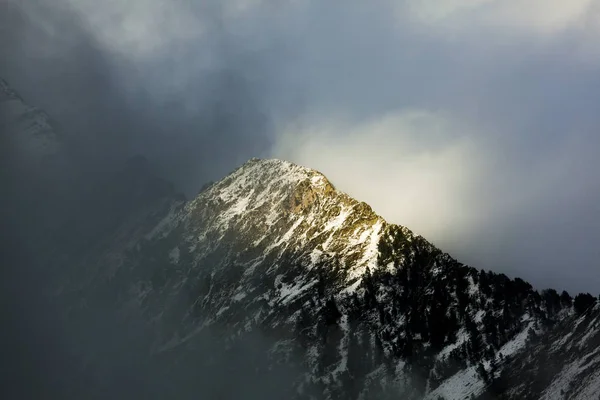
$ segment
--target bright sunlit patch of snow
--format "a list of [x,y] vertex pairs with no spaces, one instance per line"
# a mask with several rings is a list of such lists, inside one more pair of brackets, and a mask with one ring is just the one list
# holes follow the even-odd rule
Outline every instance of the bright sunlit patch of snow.
[[327,250],[329,246],[333,241],[334,240],[334,236],[332,233],[325,241],[322,245],[323,250]]
[[348,243],[349,247],[352,247],[364,242],[368,236],[368,230],[363,227],[359,226],[352,233],[348,239]]
[[326,181],[325,177],[319,174],[315,174],[311,179],[311,184],[315,186],[321,186],[321,187],[326,185]]
[[334,229],[338,229],[342,227],[346,221],[348,216],[350,215],[350,210],[346,209],[347,208],[342,208],[339,214],[335,217],[329,221],[327,223],[323,229],[324,231],[328,231]]
[[311,252],[310,257],[311,263],[312,265],[316,265],[320,259],[320,258],[323,253],[322,251],[316,248]]
[[368,230],[364,230],[359,237],[357,241],[357,243],[364,243],[368,238],[371,232]]
[[304,217],[301,217],[296,220],[292,226],[282,237],[278,243],[278,245],[283,244],[281,243],[287,242],[291,239],[294,232],[300,225],[304,220]]
[[304,220],[304,217],[299,217],[290,228],[277,242],[273,243],[266,248],[264,252],[265,252],[265,254],[278,247],[285,243],[289,242],[293,235],[295,230],[297,229]]
[[267,226],[271,226],[277,222],[281,217],[280,213],[278,213],[275,207],[272,207],[269,213],[267,214],[265,222]]
[[349,274],[349,279],[352,279],[361,276],[365,273],[367,268],[374,269],[377,265],[377,260],[379,252],[378,249],[379,240],[383,226],[383,220],[378,220],[372,227],[361,235],[361,238],[365,237],[366,246],[363,252],[363,256],[361,259]]
[[242,198],[241,198],[229,209],[231,214],[235,215],[239,215],[243,213],[247,209],[250,202],[252,192],[251,194],[246,197]]

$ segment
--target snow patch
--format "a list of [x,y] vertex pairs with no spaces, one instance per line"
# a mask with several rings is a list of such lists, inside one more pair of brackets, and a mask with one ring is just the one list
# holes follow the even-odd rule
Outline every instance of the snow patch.
[[178,246],[175,246],[169,253],[169,259],[172,264],[178,264],[180,259],[180,251]]
[[455,342],[448,345],[438,353],[437,358],[438,360],[442,360],[450,354],[454,350],[462,345],[462,344],[467,342],[469,338],[469,335],[465,329],[461,328],[457,334],[457,338]]
[[425,396],[424,400],[436,400],[441,396],[447,400],[455,400],[470,399],[472,395],[478,396],[485,388],[485,384],[477,372],[475,366],[472,366],[456,374],[452,377],[446,380],[437,388]]
[[534,322],[532,321],[518,334],[510,341],[503,345],[499,351],[504,356],[511,356],[519,351],[525,347],[527,340],[530,327],[533,328]]
[[161,220],[158,223],[150,232],[145,235],[145,239],[150,240],[154,239],[160,235],[160,239],[166,237],[169,233],[175,226],[180,220],[182,216],[177,210],[178,206],[182,205],[182,202],[172,204],[167,215]]
[[244,292],[237,292],[232,298],[232,300],[238,302],[244,299],[248,295]]
[[341,228],[344,224],[350,214],[350,210],[346,209],[347,208],[342,208],[339,214],[335,217],[329,221],[327,223],[323,229],[325,231],[336,230]]
[[302,293],[313,286],[317,284],[317,280],[314,280],[307,283],[300,281],[291,286],[281,282],[280,274],[275,281],[276,287],[280,286],[278,290],[279,294],[279,301],[283,304],[287,304]]
[[349,280],[362,276],[366,271],[367,267],[371,269],[376,268],[379,251],[377,251],[383,225],[383,220],[378,220],[372,227],[364,232],[361,236],[367,244],[363,251],[363,256],[356,266],[348,275]]

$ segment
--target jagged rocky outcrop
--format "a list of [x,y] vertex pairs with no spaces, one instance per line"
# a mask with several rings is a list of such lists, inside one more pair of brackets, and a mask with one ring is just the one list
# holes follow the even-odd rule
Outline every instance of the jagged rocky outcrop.
[[[467,267],[404,227],[387,223],[367,206],[338,191],[321,173],[283,161],[252,159],[219,182],[209,185],[192,202],[167,196],[161,207],[153,207],[139,214],[77,264],[60,288],[60,297],[70,309],[68,319],[84,326],[95,319],[88,314],[109,302],[125,328],[137,333],[127,346],[152,374],[158,374],[163,384],[150,392],[159,397],[197,398],[200,390],[206,398],[257,398],[378,399],[387,398],[448,400],[490,396],[511,399],[526,398],[523,393],[548,393],[565,372],[557,366],[546,380],[515,373],[529,364],[540,367],[544,346],[535,342],[540,336],[568,355],[570,362],[588,365],[576,394],[592,390],[597,368],[582,358],[600,349],[598,342],[590,339],[586,352],[572,354],[561,343],[568,328],[583,325],[569,295],[550,290],[539,293],[525,281]],[[87,358],[109,362],[106,354],[87,352]],[[598,327],[586,322],[591,339],[597,336]]]

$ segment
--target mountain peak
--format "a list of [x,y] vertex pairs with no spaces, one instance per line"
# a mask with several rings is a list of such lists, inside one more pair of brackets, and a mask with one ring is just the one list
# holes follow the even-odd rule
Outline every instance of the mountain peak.
[[[335,257],[341,260],[343,276],[340,280],[342,287],[351,290],[368,267],[374,268],[377,261],[379,239],[388,224],[368,206],[335,189],[323,174],[311,169],[278,159],[251,159],[219,182],[212,184],[186,205],[182,215],[169,217],[153,235],[169,236],[169,228],[182,224],[188,233],[186,241],[178,246],[180,253],[184,248],[191,249],[200,258],[218,248],[226,249],[233,245],[237,250],[227,250],[236,259],[227,261],[242,266],[251,277],[252,265],[265,265],[264,260],[293,257],[308,269],[323,261]],[[273,270],[268,274],[286,273]]]
[[235,170],[221,181],[212,186],[213,190],[221,190],[225,197],[240,197],[244,188],[251,187],[254,192],[266,190],[271,191],[280,191],[282,195],[288,195],[290,209],[296,213],[308,209],[313,205],[319,205],[322,197],[331,197],[345,206],[360,208],[362,212],[373,214],[372,209],[366,203],[357,201],[346,194],[336,189],[326,176],[319,171],[280,159],[263,159],[253,158]]
[[[98,261],[98,274],[104,273],[105,279],[95,279],[83,293],[118,293],[120,311],[142,316],[151,358],[163,368],[165,359],[177,360],[180,367],[165,367],[163,376],[181,377],[190,371],[188,360],[199,366],[207,335],[218,332],[210,347],[226,349],[225,360],[235,359],[241,348],[256,347],[255,334],[267,337],[264,365],[265,376],[288,366],[294,369],[285,385],[293,394],[257,397],[298,399],[315,398],[390,398],[379,393],[411,400],[498,398],[495,393],[506,393],[501,399],[548,398],[577,389],[581,399],[596,390],[596,383],[578,384],[595,373],[600,361],[587,362],[598,352],[598,308],[571,318],[571,298],[550,290],[540,294],[522,280],[466,267],[404,227],[388,224],[367,206],[333,187],[322,173],[284,160],[254,158],[204,190],[190,203],[170,203],[161,220],[154,219],[136,236],[125,230],[105,252],[107,259]],[[550,339],[544,349],[536,340],[542,335]],[[573,346],[580,346],[576,360],[569,359]],[[97,318],[82,307],[83,318]],[[505,381],[522,393],[512,395]],[[568,379],[560,371],[568,361]],[[541,385],[530,385],[541,377],[547,380]],[[242,374],[250,370],[244,365],[235,370]],[[524,374],[519,365],[530,363]],[[201,376],[195,368],[192,380]],[[575,380],[573,370],[582,371]],[[179,379],[173,389],[179,391]],[[206,368],[215,369],[212,361]]]
[[313,169],[296,164],[285,160],[272,158],[273,159],[268,159],[252,158],[239,168],[246,170],[251,169],[260,169],[267,172],[271,175],[275,174],[279,174],[291,181],[298,180],[299,182],[307,178],[311,180],[312,184],[318,185],[329,186],[332,190],[336,190],[333,186],[322,173]]

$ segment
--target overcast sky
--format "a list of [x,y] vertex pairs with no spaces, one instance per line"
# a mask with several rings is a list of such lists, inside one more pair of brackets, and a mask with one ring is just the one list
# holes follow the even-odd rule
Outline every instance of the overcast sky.
[[600,293],[600,0],[435,0],[380,1],[142,0],[3,0],[0,4],[0,75],[10,82],[26,100],[47,110],[65,132],[77,135],[84,144],[92,143],[100,167],[125,155],[144,152],[163,167],[164,173],[191,194],[207,180],[218,179],[252,156],[285,158],[322,171],[338,188],[366,202],[389,221],[408,226],[463,262],[527,279],[537,286]]

